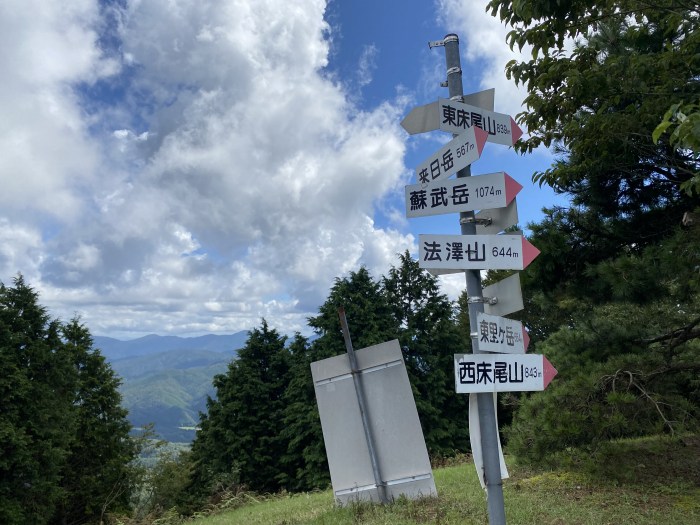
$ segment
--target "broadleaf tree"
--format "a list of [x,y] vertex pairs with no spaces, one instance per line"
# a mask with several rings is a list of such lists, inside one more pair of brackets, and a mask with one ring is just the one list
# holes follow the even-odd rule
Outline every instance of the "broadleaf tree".
[[[516,147],[524,153],[542,145],[553,148],[557,157],[550,168],[534,175],[533,179],[571,197],[571,206],[547,209],[543,221],[530,225],[532,241],[542,253],[521,276],[527,308],[521,317],[536,335],[535,346],[551,356],[559,370],[559,376],[545,393],[525,396],[508,434],[510,443],[520,455],[534,457],[571,445],[594,445],[598,439],[698,427],[697,384],[692,375],[700,366],[698,318],[698,228],[682,229],[680,219],[700,206],[700,195],[693,190],[698,169],[698,154],[674,132],[673,112],[696,104],[700,93],[699,69],[700,10],[695,2],[664,0],[652,3],[635,0],[514,1],[492,0],[488,9],[512,27],[507,40],[513,46],[532,49],[532,58],[508,63],[506,74],[527,88],[526,111],[518,116],[531,135]],[[591,416],[585,433],[575,423],[584,412]],[[685,126],[683,139],[693,138]],[[585,412],[579,406],[582,399],[587,400]],[[557,413],[556,422],[546,416]]]

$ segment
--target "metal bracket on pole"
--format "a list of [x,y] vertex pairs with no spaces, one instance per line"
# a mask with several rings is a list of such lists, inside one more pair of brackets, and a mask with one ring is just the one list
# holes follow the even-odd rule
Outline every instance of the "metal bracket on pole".
[[430,49],[437,47],[443,46],[445,45],[445,41],[443,40],[439,40],[437,41],[429,41],[428,44]]
[[349,360],[352,378],[354,383],[364,432],[367,444],[369,455],[378,495],[381,503],[389,503],[386,493],[386,485],[382,480],[379,468],[379,464],[367,415],[367,411],[365,403],[365,397],[356,357],[352,344],[344,308],[342,306],[338,310],[342,331]]
[[467,304],[483,303],[485,304],[494,305],[498,303],[498,298],[496,297],[471,296],[467,298]]
[[468,224],[472,223],[474,224],[487,226],[492,225],[493,221],[491,217],[478,218],[472,217],[466,217],[460,219],[460,224]]

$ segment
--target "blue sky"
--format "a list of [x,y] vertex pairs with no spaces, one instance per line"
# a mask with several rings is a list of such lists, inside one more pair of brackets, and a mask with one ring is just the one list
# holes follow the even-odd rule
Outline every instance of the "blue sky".
[[[195,335],[249,330],[264,318],[282,333],[307,332],[306,318],[317,313],[335,279],[364,265],[378,278],[396,263],[396,254],[407,249],[416,255],[418,234],[459,233],[456,215],[407,220],[404,208],[404,186],[413,182],[413,169],[451,137],[438,131],[410,137],[399,125],[409,109],[446,96],[444,48],[429,49],[428,42],[452,33],[459,34],[465,93],[495,87],[495,110],[515,116],[526,93],[504,78],[503,67],[514,55],[503,42],[507,29],[484,12],[486,1],[454,0],[389,2],[300,0],[227,0],[75,1],[65,5],[37,0],[9,0],[0,5],[0,64],[4,73],[0,96],[0,278],[7,285],[19,271],[37,291],[52,314],[65,319],[78,313],[94,334],[127,339],[147,334]],[[567,200],[531,183],[532,172],[548,168],[553,157],[545,150],[521,157],[502,145],[487,144],[481,159],[472,165],[473,175],[505,170],[524,187],[517,199],[521,225],[541,218],[540,208]],[[441,277],[444,292],[455,299],[464,286],[463,276]]]

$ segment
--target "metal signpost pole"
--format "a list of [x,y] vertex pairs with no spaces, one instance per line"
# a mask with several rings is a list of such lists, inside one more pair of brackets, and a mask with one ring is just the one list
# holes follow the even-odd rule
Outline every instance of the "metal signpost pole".
[[[489,525],[506,525],[498,444],[499,439],[492,393],[483,393],[478,395],[479,417],[484,466],[484,477],[487,489]],[[447,84],[450,98],[461,102],[463,93],[462,74],[459,52],[459,37],[455,34],[447,34],[444,39],[447,73]],[[473,353],[480,353],[477,328],[477,315],[484,312],[483,296],[479,270],[465,270],[467,292],[469,300],[469,315]],[[476,235],[476,227],[473,211],[460,212],[461,234],[466,235]],[[458,178],[471,177],[471,168],[468,166],[457,173]]]
[[370,427],[367,415],[367,411],[365,403],[365,397],[357,361],[351,340],[345,312],[344,308],[340,307],[338,312],[345,344],[349,359],[350,367],[358,402],[360,414],[369,454],[374,478],[377,489],[377,493],[381,503],[388,503],[385,486],[382,480],[379,468],[378,460]]

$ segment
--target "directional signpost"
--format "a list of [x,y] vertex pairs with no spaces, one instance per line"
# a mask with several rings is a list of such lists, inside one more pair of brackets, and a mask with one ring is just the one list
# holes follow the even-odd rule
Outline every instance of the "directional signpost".
[[478,313],[477,317],[477,321],[479,336],[479,347],[481,351],[502,353],[519,354],[524,354],[529,344],[529,337],[521,322],[503,317],[482,313]]
[[[524,270],[540,252],[520,234],[498,234],[518,222],[515,197],[522,187],[504,171],[471,177],[471,164],[480,158],[486,141],[511,147],[516,143],[523,133],[511,116],[493,111],[494,90],[466,96],[462,94],[462,74],[459,55],[459,37],[450,33],[442,41],[430,42],[429,47],[445,46],[447,81],[441,85],[449,87],[449,98],[412,109],[400,124],[411,134],[440,130],[452,133],[454,138],[416,168],[416,184],[405,187],[406,217],[420,217],[448,213],[459,213],[461,235],[419,235],[419,266],[436,275],[463,271],[465,273],[473,354],[454,355],[456,392],[473,394],[470,404],[470,438],[480,479],[488,494],[489,525],[505,525],[502,479],[508,473],[502,464],[496,414],[496,392],[544,390],[557,371],[543,356],[525,354],[530,340],[521,322],[501,317],[524,308],[518,273],[482,290],[480,272],[484,270]],[[456,173],[456,180],[447,180]]]
[[447,269],[474,269],[521,270],[527,267],[540,252],[525,237],[518,235],[427,235],[421,234],[419,238],[419,266],[426,269],[430,268]]
[[515,273],[510,276],[484,288],[482,293],[484,298],[490,298],[484,304],[484,313],[497,316],[505,316],[522,310],[524,307],[519,273]]
[[457,393],[479,393],[525,391],[543,391],[558,372],[544,356],[535,354],[529,355],[456,354],[454,358],[456,389]]
[[405,186],[406,214],[409,218],[449,213],[507,207],[523,187],[505,172],[499,172],[467,178],[448,180],[432,184],[427,188],[420,184]]
[[470,127],[445,145],[416,168],[416,181],[423,186],[446,179],[468,166],[480,157],[488,134],[477,127]]

